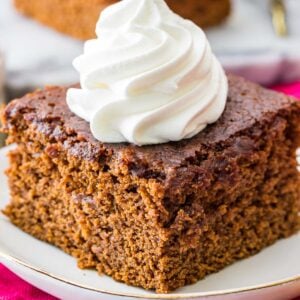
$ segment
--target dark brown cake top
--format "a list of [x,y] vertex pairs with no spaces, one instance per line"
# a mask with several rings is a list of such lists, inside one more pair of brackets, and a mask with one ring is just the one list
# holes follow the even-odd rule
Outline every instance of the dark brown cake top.
[[14,101],[8,105],[4,113],[5,126],[10,126],[14,119],[22,118],[29,124],[34,124],[39,131],[53,139],[60,142],[74,155],[90,160],[99,160],[103,155],[116,157],[128,161],[140,161],[149,165],[167,168],[177,166],[203,148],[210,149],[227,142],[226,140],[250,128],[257,122],[262,124],[273,118],[281,111],[281,113],[296,105],[295,99],[273,91],[265,89],[244,79],[229,74],[229,94],[226,108],[220,119],[193,138],[176,142],[141,147],[125,143],[117,144],[104,144],[94,139],[88,123],[71,112],[66,103],[66,87],[48,87],[44,90],[37,91]]

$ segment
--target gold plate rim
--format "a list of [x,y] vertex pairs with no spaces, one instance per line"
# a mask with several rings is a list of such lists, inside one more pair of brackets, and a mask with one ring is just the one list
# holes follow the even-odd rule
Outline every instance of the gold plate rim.
[[0,257],[14,263],[50,278],[72,286],[101,294],[105,294],[113,296],[125,297],[129,297],[139,299],[169,299],[173,300],[180,299],[189,299],[221,296],[238,294],[256,291],[268,288],[276,287],[295,282],[300,281],[300,274],[296,276],[291,277],[277,281],[271,282],[265,284],[234,289],[206,292],[193,293],[171,294],[158,294],[140,295],[132,293],[121,293],[113,292],[103,289],[97,289],[77,283],[45,271],[37,267],[23,261],[11,255],[5,253],[0,250]]

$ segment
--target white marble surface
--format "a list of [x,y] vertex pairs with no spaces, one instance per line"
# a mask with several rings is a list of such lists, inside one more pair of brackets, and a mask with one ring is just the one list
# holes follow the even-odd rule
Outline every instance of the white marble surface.
[[[2,106],[6,102],[4,90],[4,62],[3,57],[1,51],[0,54],[0,111]],[[4,134],[0,133],[0,149],[3,145],[4,147]],[[0,121],[0,125],[1,127],[1,123]]]
[[4,58],[2,53],[0,51],[0,106],[1,108],[1,104],[5,103],[4,84],[5,80],[4,63]]
[[4,54],[7,73],[7,78],[9,85],[18,88],[22,88],[25,86],[41,86],[47,84],[59,84],[70,83],[78,80],[78,77],[71,64],[73,58],[80,54],[82,50],[82,44],[81,42],[58,33],[50,29],[20,15],[13,9],[12,0],[0,0],[0,49]]
[[300,0],[285,0],[287,11],[287,15],[289,35],[283,38],[276,36],[272,26],[269,0],[234,0],[235,10],[228,22],[224,26],[208,31],[208,35],[214,50],[227,70],[233,71],[255,81],[265,84],[269,84],[281,81],[291,81],[300,79]]
[[[226,68],[256,81],[267,84],[280,80],[284,81],[300,79],[300,0],[287,0],[288,7],[289,25],[290,34],[288,38],[279,38],[275,36],[271,23],[270,13],[267,6],[268,0],[235,0],[235,10],[231,17],[225,25],[208,31],[208,36],[214,50]],[[26,87],[38,87],[48,84],[65,84],[78,81],[78,76],[71,65],[72,59],[82,52],[82,42],[73,39],[52,30],[20,15],[13,9],[12,0],[0,0],[0,51],[4,51],[7,74],[7,84],[14,89],[22,89]]]

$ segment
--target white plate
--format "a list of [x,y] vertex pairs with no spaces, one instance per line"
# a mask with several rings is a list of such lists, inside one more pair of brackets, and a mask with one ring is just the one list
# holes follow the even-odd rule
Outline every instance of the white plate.
[[[213,299],[280,299],[290,299],[300,295],[300,234],[278,242],[255,256],[236,263],[222,271],[192,285],[182,288],[171,294],[161,295],[119,283],[106,276],[98,276],[96,272],[91,270],[81,270],[77,268],[75,260],[58,249],[38,240],[24,233],[9,222],[6,217],[0,214],[0,261],[18,275],[35,286],[61,299],[71,300],[92,299],[121,299],[126,300],[139,298],[146,299],[202,299],[206,298]],[[8,164],[5,155],[9,148],[5,148],[0,151],[0,208],[4,207],[8,201],[8,189],[4,171]]]

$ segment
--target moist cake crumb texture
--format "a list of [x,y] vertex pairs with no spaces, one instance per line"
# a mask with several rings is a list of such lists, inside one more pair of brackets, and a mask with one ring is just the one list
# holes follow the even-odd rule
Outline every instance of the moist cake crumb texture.
[[294,99],[262,88],[237,77],[229,75],[229,95],[226,110],[220,119],[192,139],[168,144],[139,147],[127,144],[102,144],[94,139],[87,123],[70,112],[65,101],[66,88],[52,87],[30,94],[9,104],[2,115],[4,131],[9,134],[9,143],[17,143],[17,148],[9,153],[10,166],[7,172],[11,193],[11,201],[4,212],[16,226],[36,237],[57,246],[77,258],[79,268],[93,268],[119,281],[164,293],[194,282],[238,260],[252,255],[281,238],[287,237],[297,232],[300,225],[300,184],[296,164],[296,148],[300,146],[300,105]]

